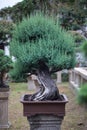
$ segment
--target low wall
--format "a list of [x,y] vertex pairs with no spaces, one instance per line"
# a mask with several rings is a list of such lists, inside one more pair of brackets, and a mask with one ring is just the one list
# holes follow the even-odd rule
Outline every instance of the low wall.
[[87,68],[85,67],[77,67],[79,68],[74,68],[74,69],[69,71],[69,81],[70,87],[75,91],[73,92],[77,92],[82,84],[86,83],[87,81]]

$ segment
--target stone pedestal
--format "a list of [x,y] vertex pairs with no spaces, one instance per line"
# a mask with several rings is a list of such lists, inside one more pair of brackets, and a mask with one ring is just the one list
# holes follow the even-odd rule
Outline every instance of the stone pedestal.
[[57,83],[62,83],[62,77],[61,76],[62,72],[60,71],[59,71],[55,74],[57,74]]
[[45,115],[38,114],[40,115],[36,115],[28,117],[27,118],[29,122],[30,126],[30,130],[61,130],[61,125],[63,118],[64,117],[60,117],[55,115],[51,115],[43,114]]
[[21,99],[21,103],[23,104],[23,115],[26,116],[29,122],[30,126],[30,130],[61,130],[61,126],[63,118],[65,115],[65,106],[68,101],[67,97],[65,95],[61,95],[61,99],[62,99],[61,101],[57,100],[53,101],[26,101],[25,102],[24,97],[28,95],[24,95]]
[[[29,75],[27,79],[28,81],[28,90],[31,91],[36,90],[36,85],[35,87],[34,79],[32,79],[32,74],[30,77]],[[33,77],[34,77],[34,76],[33,75]]]
[[75,68],[69,71],[69,85],[72,90],[73,90],[74,94],[78,95],[77,94],[82,84],[87,83],[87,67],[75,67]]
[[9,128],[10,125],[8,121],[8,103],[9,91],[3,91],[5,92],[1,91],[0,92],[0,129],[3,128]]

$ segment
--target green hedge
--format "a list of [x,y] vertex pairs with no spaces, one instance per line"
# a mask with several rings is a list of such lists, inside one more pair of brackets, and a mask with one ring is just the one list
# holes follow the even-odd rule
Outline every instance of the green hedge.
[[85,84],[80,86],[80,89],[78,93],[78,102],[81,104],[87,104],[87,83]]

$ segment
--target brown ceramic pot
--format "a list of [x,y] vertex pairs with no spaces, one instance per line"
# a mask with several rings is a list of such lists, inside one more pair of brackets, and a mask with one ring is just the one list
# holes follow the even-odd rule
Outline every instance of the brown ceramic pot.
[[21,103],[23,104],[23,115],[28,117],[36,114],[53,114],[59,116],[65,116],[65,105],[68,101],[67,97],[65,95],[61,95],[62,99],[62,101],[57,101],[59,100],[53,101],[25,101],[24,99],[24,95],[21,99]]

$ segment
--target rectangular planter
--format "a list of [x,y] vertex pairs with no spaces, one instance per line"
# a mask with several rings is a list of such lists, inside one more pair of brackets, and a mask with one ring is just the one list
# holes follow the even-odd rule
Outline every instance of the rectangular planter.
[[23,115],[28,117],[36,114],[53,114],[59,116],[65,116],[65,105],[68,101],[67,97],[65,95],[61,95],[63,100],[61,101],[55,100],[57,101],[24,101],[24,95],[21,99],[21,103],[23,104]]

